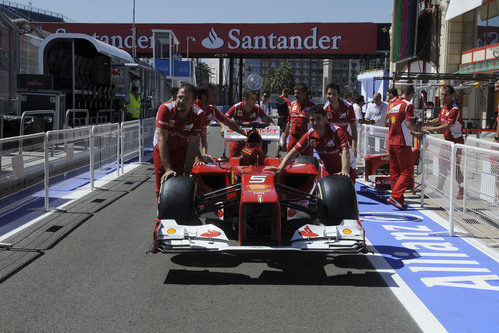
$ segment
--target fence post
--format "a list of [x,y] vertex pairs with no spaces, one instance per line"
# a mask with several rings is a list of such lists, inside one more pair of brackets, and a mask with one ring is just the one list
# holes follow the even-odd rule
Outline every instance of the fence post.
[[120,146],[120,163],[121,173],[123,176],[124,172],[123,159],[124,141],[124,124],[126,123],[122,123],[121,126],[121,133],[120,137],[121,141]]
[[120,159],[119,161],[120,155],[120,147],[121,127],[121,123],[117,125],[117,130],[116,137],[117,141],[116,144],[117,148],[116,155],[116,166],[117,176],[121,175],[120,174],[119,169],[120,165],[119,167]]
[[451,152],[451,162],[450,164],[451,168],[449,196],[450,200],[449,215],[449,234],[452,238],[454,235],[454,218],[455,198],[455,194],[454,187],[456,179],[456,160],[457,144],[453,144]]
[[468,156],[467,155],[467,151],[466,146],[463,147],[464,155],[464,161],[463,184],[463,213],[466,213],[467,209],[466,207],[467,205],[467,168],[467,160]]
[[363,124],[362,127],[364,130],[364,156],[368,155],[367,154],[367,125],[365,124]]
[[91,191],[95,190],[94,189],[94,163],[95,165],[94,158],[95,158],[94,153],[94,132],[95,126],[92,126],[90,132],[90,179],[90,183]]
[[50,131],[45,134],[44,139],[44,207],[46,212],[50,211],[49,210],[49,149],[48,145],[49,139],[48,141]]
[[425,171],[426,165],[425,161],[426,157],[426,138],[424,135],[423,138],[421,142],[420,151],[421,174],[421,187],[420,204],[421,208],[424,208],[424,200],[425,188],[425,184],[426,176],[425,178],[426,170]]
[[142,138],[143,140],[142,129],[142,123],[143,125],[142,119],[139,119],[139,164],[142,163],[142,155],[143,145]]

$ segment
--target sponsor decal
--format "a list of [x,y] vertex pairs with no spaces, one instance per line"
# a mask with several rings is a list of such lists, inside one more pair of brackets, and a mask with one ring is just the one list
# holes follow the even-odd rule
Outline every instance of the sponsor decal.
[[190,124],[188,125],[187,125],[183,128],[187,131],[193,130],[192,129],[194,125],[195,124]]
[[241,152],[242,152],[243,155],[247,156],[251,156],[252,152],[253,154],[254,148],[250,148],[246,147],[244,148],[243,148]]
[[243,110],[237,110],[237,116],[243,116]]
[[306,225],[304,229],[299,231],[299,234],[303,237],[316,237],[319,235],[312,231],[308,225]]
[[208,231],[200,235],[202,237],[216,237],[222,234],[218,231],[214,230],[208,230]]
[[270,190],[271,188],[271,186],[264,184],[251,184],[253,185],[248,185],[248,189],[252,190],[253,191],[260,191],[265,192]]
[[311,146],[315,148],[317,145],[317,141],[315,140],[311,140],[310,143]]
[[330,140],[326,145],[326,147],[333,147],[335,144],[333,140]]
[[212,27],[208,36],[209,37],[204,38],[201,43],[205,48],[212,49],[216,49],[220,48],[225,44],[224,40],[220,38],[213,27]]
[[171,127],[173,127],[175,124],[175,120],[172,119],[172,121],[171,119],[168,125]]

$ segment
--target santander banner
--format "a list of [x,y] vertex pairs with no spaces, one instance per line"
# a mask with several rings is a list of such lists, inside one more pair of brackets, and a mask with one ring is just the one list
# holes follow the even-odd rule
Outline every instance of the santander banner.
[[[189,56],[211,57],[216,54],[239,55],[280,55],[321,55],[325,56],[333,54],[376,54],[377,42],[377,23],[294,23],[260,24],[149,24],[136,24],[137,34],[137,53],[144,55],[152,54],[152,29],[172,30],[179,41],[179,52],[185,54],[187,50],[187,37],[195,37],[189,40]],[[37,23],[36,25],[49,32],[84,33],[102,41],[130,52],[133,44],[131,24],[101,23]]]

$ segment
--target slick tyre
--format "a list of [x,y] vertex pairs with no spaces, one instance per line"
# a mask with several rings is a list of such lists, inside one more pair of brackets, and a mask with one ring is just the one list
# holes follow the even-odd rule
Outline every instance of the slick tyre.
[[321,223],[325,225],[339,225],[343,219],[353,219],[358,220],[359,215],[357,199],[355,189],[353,184],[349,177],[336,175],[332,175],[322,179],[319,183],[318,194],[322,202],[319,208],[319,218]]
[[158,219],[175,219],[178,224],[189,225],[195,225],[200,223],[194,216],[194,203],[196,188],[195,182],[192,178],[184,176],[175,176],[166,180],[162,185],[160,189],[160,193],[158,205]]
[[319,163],[316,157],[312,156],[299,156],[295,159],[295,163],[303,163],[310,164],[314,165],[317,170],[319,170]]

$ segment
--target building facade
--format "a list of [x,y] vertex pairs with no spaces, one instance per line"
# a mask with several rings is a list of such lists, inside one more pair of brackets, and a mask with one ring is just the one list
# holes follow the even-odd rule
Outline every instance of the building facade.
[[[413,80],[417,90],[425,91],[425,98],[432,100],[436,108],[439,106],[438,89],[442,84],[450,84],[457,88],[456,99],[463,112],[463,117],[467,127],[480,128],[491,128],[497,115],[497,97],[493,89],[494,74],[499,71],[499,0],[393,0],[390,76],[405,73],[433,73],[436,80]],[[468,74],[475,74],[474,79]]]

